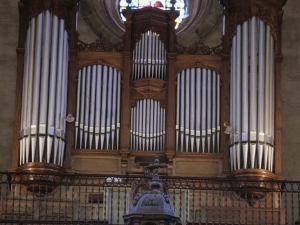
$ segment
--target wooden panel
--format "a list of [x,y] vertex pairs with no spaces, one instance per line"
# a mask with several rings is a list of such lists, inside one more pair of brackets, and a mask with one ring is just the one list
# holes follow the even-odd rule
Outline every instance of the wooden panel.
[[223,69],[223,63],[222,56],[220,55],[194,55],[182,54],[178,54],[176,57],[176,67],[177,65],[176,71],[176,75],[181,71],[185,69],[198,67],[199,68],[204,68],[213,70],[219,74],[221,74],[220,75],[222,79]]
[[123,71],[123,53],[117,52],[97,52],[83,51],[79,51],[77,57],[77,70],[81,69],[83,67],[90,65],[98,65],[98,64],[110,66],[115,68],[118,70],[122,73]]
[[119,155],[117,151],[109,151],[89,150],[74,150],[76,151],[72,151],[71,162],[71,166],[74,171],[78,173],[89,173],[110,174],[120,174],[121,168],[121,157],[119,157]]
[[201,154],[199,157],[195,156],[192,158],[179,158],[173,159],[174,163],[173,175],[178,176],[217,176],[221,175],[222,169],[222,156],[208,157],[207,156],[201,157]]

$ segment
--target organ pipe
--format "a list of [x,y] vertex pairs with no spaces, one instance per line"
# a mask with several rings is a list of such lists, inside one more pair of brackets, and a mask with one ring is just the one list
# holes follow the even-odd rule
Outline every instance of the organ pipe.
[[120,72],[111,67],[100,65],[94,65],[82,68],[78,73],[77,98],[75,129],[75,148],[83,149],[118,150],[120,119]]
[[161,107],[159,102],[155,100],[151,99],[145,99],[138,101],[136,107],[132,108],[131,111],[131,151],[164,151],[164,145],[165,125],[164,127],[165,119],[165,109]]
[[20,154],[20,165],[31,162],[42,162],[51,163],[62,166],[64,155],[64,141],[66,108],[68,63],[68,34],[64,28],[65,24],[64,20],[59,18],[51,13],[50,11],[46,10],[30,20],[27,32],[25,45],[26,47],[24,63],[24,74],[22,96],[21,124],[19,156]]
[[255,16],[246,21],[242,24],[237,26],[237,31],[232,40],[231,59],[231,84],[230,124],[234,130],[230,136],[231,140],[230,153],[231,171],[250,168],[255,169],[265,169],[272,172],[274,164],[274,106],[275,84],[274,80],[275,74],[275,58],[274,47],[275,45],[270,26]]
[[178,76],[177,88],[176,131],[176,150],[180,152],[219,153],[219,148],[218,135],[220,131],[220,113],[216,111],[220,109],[220,78],[217,73],[208,69],[193,68],[182,71]]
[[166,52],[165,47],[161,40],[159,40],[159,35],[151,31],[147,31],[146,33],[142,34],[142,38],[136,44],[133,53],[132,81],[133,80],[150,77],[159,79],[166,80]]

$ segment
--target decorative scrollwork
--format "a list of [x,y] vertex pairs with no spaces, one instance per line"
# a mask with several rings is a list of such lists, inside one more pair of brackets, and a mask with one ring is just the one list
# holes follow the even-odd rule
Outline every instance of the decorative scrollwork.
[[142,203],[142,206],[159,206],[159,201],[157,197],[157,194],[149,194],[144,200]]
[[211,47],[205,46],[201,40],[199,40],[198,43],[188,47],[186,47],[177,43],[176,48],[177,53],[180,54],[187,54],[204,55],[221,55],[222,53],[222,44],[218,45],[215,47]]
[[23,0],[22,2],[24,5],[26,9],[25,19],[26,21],[25,25],[27,30],[29,25],[29,21],[33,18],[41,13],[46,10],[48,10],[53,14],[62,19],[65,21],[65,28],[70,35],[71,25],[72,21],[71,23],[72,14],[75,14],[78,8],[78,0],[68,0],[64,1],[60,0]]
[[100,39],[99,39],[94,42],[89,44],[82,41],[78,39],[78,43],[77,48],[78,51],[93,51],[110,52],[119,52],[123,51],[123,42],[122,42],[118,44],[114,45],[109,42],[105,40],[100,36]]
[[259,7],[255,5],[250,5],[247,7],[246,5],[244,8],[240,8],[236,9],[233,13],[232,11],[229,18],[230,23],[229,28],[230,26],[230,33],[231,37],[235,36],[236,32],[236,29],[237,25],[241,24],[245,21],[249,20],[252,16],[255,16],[259,18],[270,26],[272,31],[271,32],[275,40],[276,40],[277,36],[277,13],[273,10],[267,9],[269,8]]

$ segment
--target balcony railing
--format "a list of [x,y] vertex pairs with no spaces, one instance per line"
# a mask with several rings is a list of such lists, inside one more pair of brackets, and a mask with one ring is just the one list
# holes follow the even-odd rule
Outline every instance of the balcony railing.
[[[128,213],[134,198],[138,193],[148,190],[151,177],[96,175],[69,175],[59,176],[36,174],[4,173],[0,174],[0,224],[124,224],[123,215]],[[283,224],[297,224],[300,217],[300,182],[276,181],[244,181],[221,179],[174,177],[161,177],[162,189],[167,192],[174,206],[176,214],[181,218],[182,224]]]

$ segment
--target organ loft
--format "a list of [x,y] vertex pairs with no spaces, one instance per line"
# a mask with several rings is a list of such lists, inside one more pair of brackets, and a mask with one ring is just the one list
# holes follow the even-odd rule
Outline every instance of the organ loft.
[[206,177],[240,179],[282,180],[281,171],[281,69],[282,65],[281,38],[282,8],[287,0],[246,1],[226,0],[219,1],[223,8],[223,35],[218,46],[207,46],[200,42],[187,46],[179,42],[181,37],[176,28],[184,25],[188,18],[178,21],[182,16],[180,12],[197,6],[202,1],[149,1],[148,5],[134,5],[136,1],[127,0],[125,6],[119,5],[120,15],[123,19],[121,41],[115,44],[103,38],[91,43],[82,42],[77,30],[77,15],[82,4],[87,4],[76,0],[20,0],[19,5],[20,18],[19,27],[17,86],[14,141],[11,171],[65,174],[122,174],[137,175],[144,174],[148,164],[158,155],[160,160],[169,165],[160,172],[169,176]]

